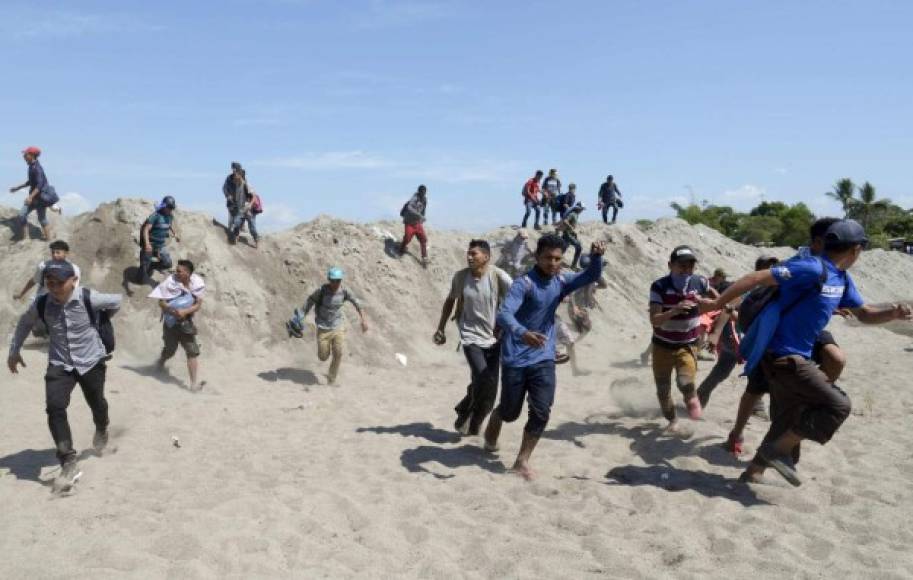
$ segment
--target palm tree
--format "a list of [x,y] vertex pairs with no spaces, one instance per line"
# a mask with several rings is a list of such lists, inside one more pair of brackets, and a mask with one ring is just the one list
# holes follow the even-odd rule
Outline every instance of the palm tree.
[[849,214],[850,209],[855,199],[854,197],[856,186],[850,178],[843,178],[837,181],[832,191],[826,192],[827,196],[837,201],[841,204],[845,217]]
[[864,228],[868,230],[871,224],[872,219],[875,214],[887,210],[891,203],[890,199],[876,199],[876,189],[870,182],[866,181],[859,189],[859,199],[852,199],[850,207],[850,213],[859,218]]

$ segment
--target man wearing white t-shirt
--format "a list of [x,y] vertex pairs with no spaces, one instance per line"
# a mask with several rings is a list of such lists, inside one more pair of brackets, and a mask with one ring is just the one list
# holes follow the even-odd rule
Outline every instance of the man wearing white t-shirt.
[[471,371],[471,381],[466,395],[455,408],[457,415],[455,429],[462,434],[477,435],[483,422],[493,408],[496,397],[499,371],[500,351],[495,322],[497,311],[511,285],[512,280],[506,272],[490,264],[490,246],[486,240],[471,240],[467,252],[467,268],[459,271],[453,277],[450,293],[444,303],[438,327],[433,339],[436,344],[442,345],[446,343],[445,326],[456,304],[456,311],[453,318],[458,326],[462,347]]

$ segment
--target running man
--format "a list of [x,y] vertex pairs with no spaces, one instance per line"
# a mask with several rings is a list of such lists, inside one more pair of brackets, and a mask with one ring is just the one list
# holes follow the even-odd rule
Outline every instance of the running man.
[[328,281],[308,297],[303,309],[302,321],[311,309],[315,307],[315,321],[317,332],[318,359],[325,362],[332,354],[332,359],[327,377],[329,385],[335,385],[342,360],[346,332],[341,308],[346,301],[351,302],[360,317],[362,332],[368,332],[368,323],[360,303],[348,289],[342,287],[343,271],[337,267],[331,267],[327,275]]
[[696,420],[702,416],[702,408],[696,393],[695,384],[697,369],[697,343],[701,335],[700,314],[711,310],[706,299],[711,293],[708,279],[694,273],[698,257],[690,247],[682,245],[672,251],[668,265],[670,274],[653,282],[650,289],[649,300],[650,323],[653,327],[652,350],[652,365],[659,403],[663,415],[668,422],[667,431],[675,434],[678,430],[678,426],[675,407],[671,392],[673,372],[675,374],[677,387],[683,396],[690,418]]
[[[580,368],[578,358],[576,354],[575,345],[588,335],[592,328],[592,320],[589,313],[592,309],[598,306],[596,295],[596,290],[608,288],[608,283],[603,273],[595,283],[586,286],[570,294],[567,300],[569,321],[574,325],[572,330],[576,335],[569,334],[570,339],[565,344],[569,358],[571,368],[574,376],[584,376],[590,373]],[[580,266],[584,269],[589,269],[592,258],[589,253],[580,258]]]
[[574,247],[574,255],[571,264],[571,269],[576,270],[582,249],[582,245],[578,237],[577,230],[579,219],[579,215],[586,209],[582,204],[578,204],[569,210],[565,218],[559,222],[555,228],[561,232],[561,236],[567,247]]
[[527,180],[523,188],[522,195],[526,210],[520,227],[526,229],[528,221],[531,212],[535,211],[534,225],[534,229],[538,230],[541,229],[539,224],[540,216],[540,194],[541,196],[540,182],[544,173],[538,169],[533,177]]
[[441,345],[446,343],[445,325],[456,304],[456,312],[453,318],[458,326],[462,348],[471,372],[471,379],[466,396],[454,407],[457,415],[454,427],[462,435],[478,435],[481,426],[493,407],[496,399],[500,360],[500,346],[497,335],[496,318],[498,309],[505,298],[512,281],[508,274],[490,263],[491,251],[487,241],[475,239],[469,243],[467,254],[467,268],[459,271],[453,276],[450,293],[444,302],[438,326],[433,338],[434,344]]
[[95,429],[93,446],[100,454],[107,445],[109,420],[108,405],[104,395],[106,361],[109,357],[97,327],[100,311],[112,314],[120,308],[122,296],[118,294],[103,294],[79,286],[79,279],[72,264],[63,260],[53,260],[46,265],[44,272],[47,294],[33,302],[19,320],[12,338],[8,359],[8,368],[14,374],[18,373],[18,366],[26,366],[20,351],[27,336],[36,322],[43,319],[49,333],[48,365],[45,375],[46,407],[48,422],[62,469],[53,482],[54,492],[65,492],[72,488],[78,476],[77,457],[67,416],[72,389],[79,384],[92,413]]
[[417,191],[403,207],[401,211],[401,215],[404,223],[404,236],[399,251],[400,255],[405,254],[407,246],[411,241],[413,237],[417,237],[419,241],[421,250],[422,266],[426,268],[428,263],[427,246],[427,237],[423,225],[426,220],[427,198],[427,189],[425,185],[419,185]]
[[811,358],[815,342],[838,308],[848,308],[860,322],[873,324],[912,319],[911,308],[898,303],[882,309],[866,306],[847,270],[855,264],[869,240],[859,222],[847,219],[834,223],[824,236],[825,250],[821,256],[798,256],[767,270],[752,273],[738,280],[713,304],[718,310],[756,286],[779,286],[779,293],[772,305],[778,319],[770,337],[759,337],[762,342],[766,339],[766,353],[759,364],[769,384],[774,403],[774,411],[770,428],[750,465],[740,479],[746,482],[758,482],[767,467],[772,467],[793,486],[802,485],[792,457],[796,446],[804,439],[811,439],[823,445],[829,441],[851,413],[850,398],[832,382]]
[[202,307],[205,290],[205,284],[202,278],[194,273],[194,264],[189,260],[179,260],[174,273],[170,275],[151,292],[148,297],[156,299],[162,312],[163,326],[163,348],[156,366],[163,372],[167,361],[175,355],[180,344],[186,355],[191,391],[199,391],[202,387],[202,383],[198,382],[198,375],[200,348],[196,339],[197,329],[193,318]]
[[[558,198],[561,194],[561,182],[558,176],[557,169],[550,169],[548,177],[542,182],[542,204],[544,211],[543,220],[543,224],[555,224],[559,219]],[[549,219],[551,215],[551,222]]]
[[28,178],[25,183],[10,188],[10,194],[15,193],[22,189],[27,188],[29,192],[18,215],[18,222],[20,229],[16,239],[24,239],[27,230],[28,216],[32,211],[36,212],[42,231],[42,239],[46,241],[51,239],[51,232],[49,222],[47,218],[47,209],[56,207],[55,205],[59,199],[53,187],[49,184],[44,171],[37,158],[41,155],[41,148],[32,146],[22,150],[22,156],[28,166]]
[[[536,251],[536,266],[527,274],[515,280],[497,316],[497,323],[504,333],[502,348],[502,381],[500,402],[490,418],[484,435],[486,451],[496,452],[503,422],[514,422],[521,414],[524,398],[528,398],[528,420],[525,426],[520,450],[512,469],[526,480],[534,479],[530,457],[547,425],[556,390],[555,357],[555,313],[561,302],[567,295],[598,280],[602,272],[602,259],[593,259],[588,269],[583,272],[566,276],[559,274],[565,248],[562,238],[549,233],[538,240]],[[604,242],[595,242],[590,253],[595,257],[604,255],[606,246]]]
[[[732,453],[739,456],[743,451],[743,434],[751,415],[766,417],[763,401],[764,395],[770,393],[770,388],[762,370],[759,366],[749,374],[747,386],[740,400],[734,425],[727,439],[726,447]],[[836,383],[845,367],[846,357],[829,330],[822,330],[818,336],[812,351],[812,359],[824,373],[832,383]],[[837,218],[825,217],[815,221],[810,228],[810,245],[799,249],[799,257],[821,256],[825,251],[825,236],[829,227],[841,220]],[[800,445],[794,449],[793,457],[794,463],[799,463]],[[774,258],[767,258],[767,267],[771,267],[778,261]],[[761,269],[761,257],[756,264],[756,272]]]
[[138,277],[140,284],[149,279],[152,270],[165,271],[172,267],[172,260],[166,246],[169,235],[173,235],[176,242],[180,241],[173,224],[176,205],[175,199],[170,195],[164,197],[160,203],[156,205],[156,211],[148,217],[142,225],[140,239],[140,267]]
[[598,193],[597,208],[601,210],[604,223],[609,224],[608,215],[609,208],[612,208],[612,215],[611,224],[615,224],[619,208],[623,207],[623,203],[621,199],[621,193],[617,186],[612,175],[608,175],[606,181],[601,185]]

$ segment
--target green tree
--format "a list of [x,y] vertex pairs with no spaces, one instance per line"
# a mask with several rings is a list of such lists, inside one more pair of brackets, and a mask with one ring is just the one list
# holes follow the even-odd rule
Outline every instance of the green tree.
[[788,207],[778,216],[782,227],[773,241],[778,245],[785,246],[797,247],[807,243],[809,236],[809,229],[815,217],[809,208],[803,203],[799,203]]
[[852,199],[847,216],[859,221],[868,232],[875,224],[875,220],[884,221],[884,218],[891,203],[889,199],[878,199],[876,193],[876,189],[870,182],[866,181],[859,189],[859,199]]
[[842,178],[836,182],[832,191],[826,192],[826,195],[839,202],[846,217],[854,200],[856,186],[850,178]]
[[758,244],[772,242],[778,238],[783,228],[781,220],[773,216],[766,216],[756,215],[754,216],[747,216],[741,223],[736,236],[737,240],[747,244]]

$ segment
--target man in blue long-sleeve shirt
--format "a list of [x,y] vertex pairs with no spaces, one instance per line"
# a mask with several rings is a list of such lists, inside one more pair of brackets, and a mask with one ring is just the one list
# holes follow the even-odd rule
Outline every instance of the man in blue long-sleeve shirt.
[[[526,275],[515,279],[498,313],[496,322],[503,332],[502,347],[502,385],[499,406],[492,414],[485,433],[485,449],[492,452],[498,449],[497,442],[503,422],[513,422],[521,414],[524,397],[528,396],[529,408],[520,451],[513,467],[514,471],[528,480],[534,477],[528,461],[547,424],[556,389],[555,362],[555,312],[564,298],[573,292],[598,280],[602,272],[602,260],[591,260],[590,267],[578,274],[564,276],[559,274],[566,245],[558,235],[548,234],[539,239],[536,251],[536,266]],[[605,249],[605,242],[593,243],[591,251],[592,256],[603,256]]]

